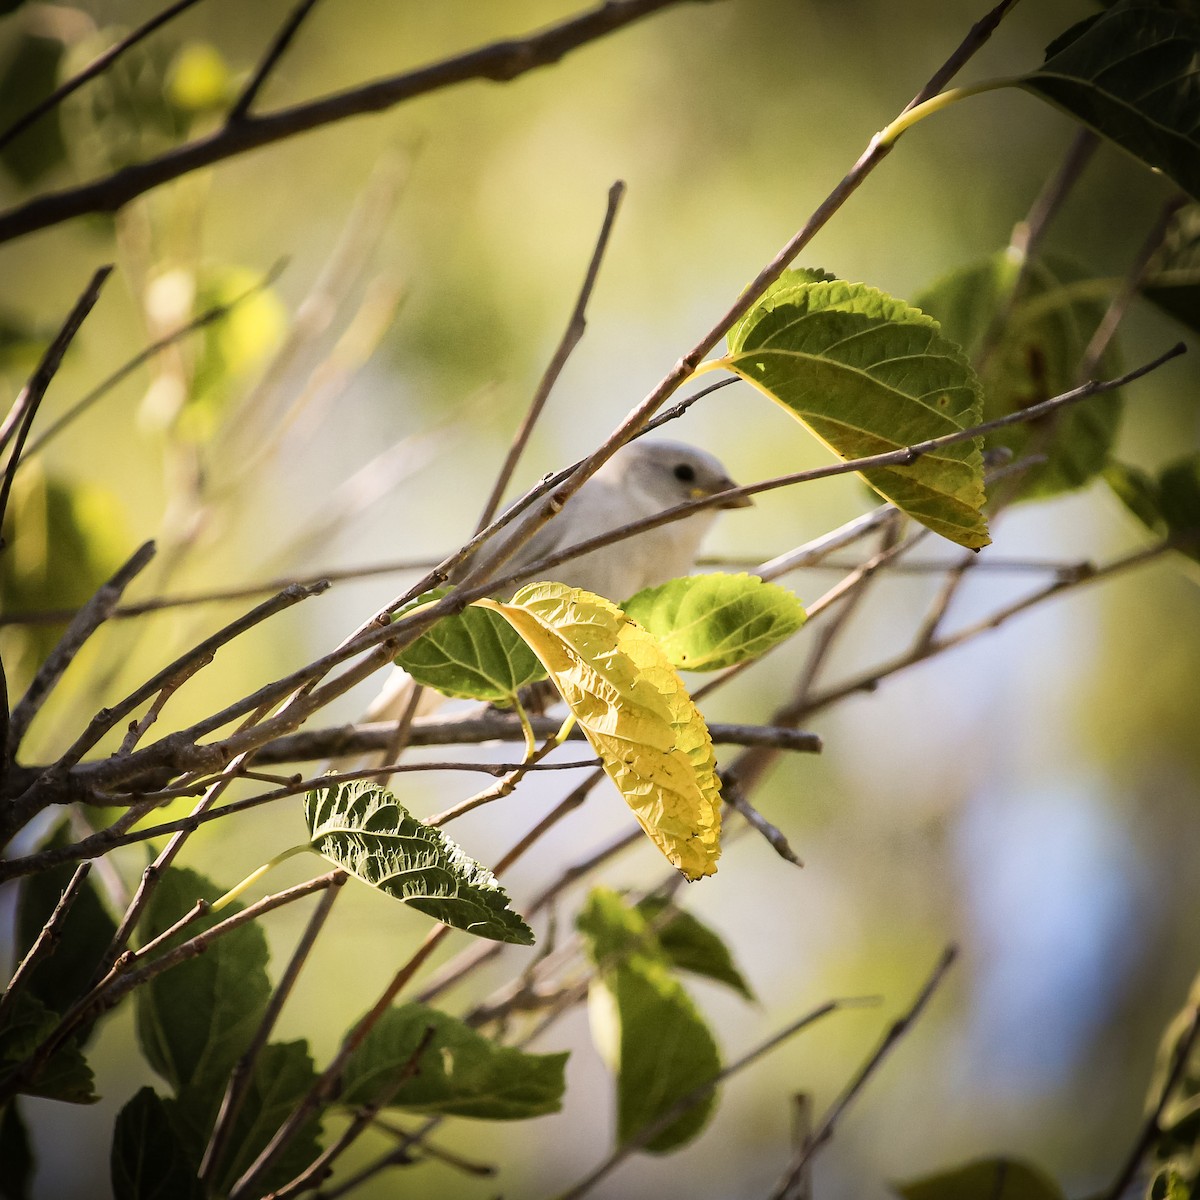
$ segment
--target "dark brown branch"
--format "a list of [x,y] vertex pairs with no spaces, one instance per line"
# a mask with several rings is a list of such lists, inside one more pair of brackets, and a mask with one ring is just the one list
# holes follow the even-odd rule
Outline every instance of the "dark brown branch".
[[269,75],[286,51],[317,0],[300,0],[280,28],[263,58],[228,114],[227,123],[234,124],[243,121]]
[[15,758],[21,742],[45,699],[54,688],[91,634],[105,622],[129,584],[149,564],[155,553],[155,543],[151,541],[143,544],[106,583],[101,586],[78,613],[35,675],[26,692],[11,714],[8,734],[7,753],[10,760]]
[[126,167],[91,183],[43,195],[0,215],[0,243],[90,213],[115,212],[130,201],[167,182],[235,156],[347,118],[382,111],[419,96],[475,79],[507,83],[538,67],[552,65],[572,51],[682,0],[607,0],[595,8],[526,37],[496,42],[410,71],[264,115],[249,115],[215,132],[145,162]]
[[564,332],[538,385],[522,423],[516,434],[497,477],[476,529],[477,535],[489,525],[509,484],[535,425],[568,359],[586,331],[586,312],[625,189],[623,181],[617,181],[609,188],[606,211],[580,291]]
[[148,20],[95,58],[77,74],[60,86],[16,121],[0,135],[0,149],[16,138],[39,119],[51,111],[81,86],[104,72],[123,54],[146,37],[195,4],[198,0],[178,0],[174,4]]
[[889,1053],[921,1016],[930,999],[939,987],[957,957],[958,948],[951,943],[944,951],[909,1009],[890,1025],[883,1039],[830,1108],[815,1131],[793,1158],[771,1194],[771,1200],[787,1200],[805,1168],[820,1147],[832,1138],[837,1123]]

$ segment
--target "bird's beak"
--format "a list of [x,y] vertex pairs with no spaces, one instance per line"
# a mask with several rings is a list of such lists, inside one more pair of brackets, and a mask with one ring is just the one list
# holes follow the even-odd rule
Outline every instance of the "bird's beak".
[[[718,481],[708,489],[695,489],[696,498],[717,493],[740,486],[734,481],[727,477]],[[749,496],[737,496],[729,499],[716,506],[722,509],[734,509],[754,506],[754,500]]]

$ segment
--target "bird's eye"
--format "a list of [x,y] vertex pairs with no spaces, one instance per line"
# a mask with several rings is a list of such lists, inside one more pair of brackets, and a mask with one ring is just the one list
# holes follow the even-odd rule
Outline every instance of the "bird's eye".
[[687,463],[679,463],[674,467],[673,472],[675,478],[681,482],[687,483],[691,483],[695,482],[696,476],[695,468],[691,465]]

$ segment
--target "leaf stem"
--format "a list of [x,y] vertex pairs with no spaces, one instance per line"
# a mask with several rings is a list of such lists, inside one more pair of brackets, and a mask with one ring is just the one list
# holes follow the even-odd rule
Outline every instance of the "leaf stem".
[[301,843],[281,852],[251,873],[209,906],[211,912],[219,912],[235,900],[275,866],[300,853],[310,851],[311,847],[309,843]]
[[905,111],[876,135],[876,144],[890,149],[904,132],[925,118],[962,100],[975,95],[1019,85],[1022,77],[1010,76],[986,81],[968,86],[948,89]]

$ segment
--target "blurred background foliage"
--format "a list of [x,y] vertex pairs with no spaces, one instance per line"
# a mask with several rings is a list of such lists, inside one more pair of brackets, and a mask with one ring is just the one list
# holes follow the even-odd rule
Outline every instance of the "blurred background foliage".
[[[5,246],[0,281],[0,376],[12,394],[97,264],[119,268],[53,384],[35,436],[138,351],[210,305],[247,297],[227,319],[156,355],[47,443],[20,475],[2,581],[5,614],[73,607],[146,537],[161,551],[128,600],[439,554],[471,531],[504,450],[571,307],[614,178],[629,185],[588,323],[522,467],[521,485],[589,450],[695,341],[983,14],[984,0],[734,0],[676,8],[507,85],[472,83],[255,152],[155,191],[110,218],[86,218]],[[965,950],[951,982],[839,1129],[815,1172],[821,1200],[884,1197],[888,1183],[982,1154],[1008,1152],[1039,1162],[1075,1194],[1104,1185],[1134,1134],[1161,1029],[1182,1001],[1200,956],[1196,811],[1200,785],[1200,601],[1194,565],[1178,557],[1040,607],[997,632],[818,716],[825,754],[782,761],[757,801],[807,862],[799,872],[754,838],[739,840],[686,903],[726,935],[760,1002],[756,1009],[703,983],[695,988],[731,1059],[795,1014],[834,995],[879,994],[884,1004],[835,1016],[729,1086],[708,1134],[677,1157],[631,1162],[598,1194],[759,1196],[777,1175],[789,1145],[792,1093],[811,1092],[823,1108],[911,996],[948,938]],[[804,262],[909,298],[1001,249],[1075,136],[1068,119],[1014,90],[961,104],[914,130],[815,242]],[[157,35],[0,155],[0,203],[108,171],[211,128],[291,5],[209,0]],[[258,104],[282,106],[557,20],[576,10],[566,0],[330,2],[318,5]],[[504,1192],[529,1196],[569,1182],[601,1156],[612,1129],[610,1086],[578,1012],[535,1048],[573,1050],[565,1112],[512,1127],[460,1121],[445,1139],[472,1157],[502,1163]],[[318,959],[283,1014],[282,1036],[309,1036],[319,1059],[392,973],[426,923],[380,897],[348,887]],[[236,643],[170,701],[165,719],[180,725],[325,651],[404,586],[398,574],[338,586]],[[248,605],[241,600],[111,623],[87,650],[35,727],[31,758],[58,754],[86,716]],[[0,127],[156,5],[98,0],[85,6],[23,3],[0,19]],[[1047,246],[1100,279],[1122,276],[1169,193],[1167,183],[1103,146],[1051,229]],[[148,1078],[126,1013],[103,1026],[93,1056],[105,1102],[91,1109],[30,1102],[44,1197],[94,1196],[115,1110]],[[1101,483],[1010,511],[994,527],[995,557],[1099,562],[1147,538]],[[695,406],[676,433],[715,451],[743,482],[825,462],[825,453],[784,415],[739,384]],[[762,496],[754,510],[726,515],[709,545],[714,552],[762,559],[828,530],[870,504],[862,485],[846,477]],[[1118,456],[1151,472],[1198,443],[1197,362],[1184,359],[1130,389]],[[830,682],[888,657],[904,644],[937,590],[935,577],[904,573],[876,585],[826,672]],[[187,863],[228,885],[302,834],[299,801],[193,837]],[[1031,70],[1050,39],[1095,8],[1082,0],[1021,4],[967,71],[964,81]],[[603,791],[504,881],[517,903],[630,820],[623,807]],[[789,689],[808,646],[804,636],[704,707],[710,719],[763,720]],[[456,825],[455,837],[487,863],[561,793],[545,783]],[[1039,575],[977,570],[951,610],[964,623],[1025,592]],[[433,1164],[369,1194],[492,1195],[496,1186]],[[1185,332],[1142,303],[1122,330],[1123,361],[1142,362]],[[5,625],[0,644],[15,693],[57,630]],[[403,801],[418,814],[444,807],[465,784],[404,784]],[[605,873],[612,887],[641,882],[659,869],[641,846]],[[288,908],[265,922],[278,961],[304,916]],[[837,578],[824,569],[788,581],[810,601]],[[118,854],[107,884],[127,887],[145,857]],[[331,716],[350,721],[373,689],[367,686]]]

